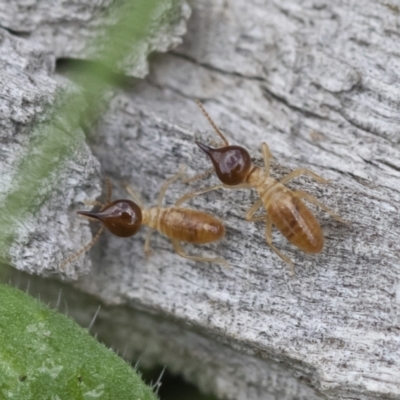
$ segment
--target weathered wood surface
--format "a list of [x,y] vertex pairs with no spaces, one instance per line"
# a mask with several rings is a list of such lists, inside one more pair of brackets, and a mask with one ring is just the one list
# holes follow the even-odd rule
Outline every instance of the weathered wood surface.
[[[188,263],[174,254],[168,241],[160,237],[154,238],[155,255],[147,262],[143,256],[144,232],[134,239],[122,241],[109,236],[104,237],[101,260],[96,263],[95,274],[79,285],[111,303],[125,303],[183,321],[259,360],[272,360],[281,362],[320,394],[336,398],[400,398],[399,295],[399,192],[398,71],[400,42],[395,32],[400,19],[396,8],[374,2],[329,4],[324,2],[210,2],[196,3],[186,43],[172,55],[160,57],[149,79],[132,93],[121,94],[114,100],[109,114],[99,129],[98,142],[93,148],[108,175],[115,180],[130,180],[146,201],[153,204],[163,180],[175,172],[179,163],[187,163],[189,172],[205,169],[208,164],[193,143],[195,133],[205,141],[214,135],[192,100],[200,97],[218,125],[235,141],[247,147],[260,162],[259,144],[268,141],[277,162],[272,170],[277,177],[295,167],[307,167],[332,180],[332,184],[321,187],[308,179],[300,179],[291,187],[300,187],[318,197],[352,223],[350,229],[317,211],[327,238],[324,252],[318,256],[307,256],[294,249],[278,234],[274,236],[276,245],[295,260],[297,276],[290,279],[287,267],[264,245],[262,224],[251,225],[243,222],[243,214],[257,197],[246,192],[217,192],[194,201],[195,206],[217,215],[226,220],[227,236],[220,244],[207,248],[227,258],[232,263],[232,271],[217,266]],[[242,390],[229,391],[237,377],[222,373],[232,358],[223,358],[212,364],[207,387],[233,398],[266,398],[262,390],[253,392],[251,388],[263,386],[259,380],[251,381],[258,364],[242,363],[243,383]],[[290,398],[291,378],[276,379],[274,398]],[[188,188],[175,184],[168,193],[169,204]],[[179,370],[186,371],[191,364],[189,355],[187,365],[169,358],[169,365],[180,364]],[[271,366],[264,365],[263,372],[267,380],[275,375]],[[190,345],[183,340],[179,344],[190,352]],[[313,398],[308,392],[303,398]]]
[[[41,122],[48,121],[51,106],[58,100],[62,91],[80,96],[78,88],[66,80],[54,75],[56,57],[79,57],[65,44],[70,40],[69,35],[75,34],[74,38],[89,49],[88,43],[105,28],[105,24],[114,22],[105,18],[108,14],[106,4],[89,5],[64,2],[51,4],[42,2],[34,3],[0,1],[0,24],[13,31],[0,30],[0,93],[1,105],[0,112],[2,128],[0,135],[1,144],[0,173],[1,177],[0,194],[3,204],[6,195],[18,178],[17,167],[28,155],[29,143],[38,138],[41,129],[33,130]],[[39,213],[17,223],[18,227],[14,242],[7,252],[3,243],[0,247],[0,258],[8,260],[19,269],[32,273],[46,275],[58,273],[65,258],[79,249],[90,240],[90,232],[86,222],[76,218],[76,208],[82,208],[83,200],[97,197],[100,192],[100,166],[86,145],[83,130],[79,129],[76,135],[76,147],[69,161],[58,173],[54,172],[50,180],[40,182],[42,198],[25,200],[41,206]],[[138,48],[133,56],[127,58],[125,67],[133,74],[140,75],[147,69],[146,56],[155,49],[164,50],[178,44],[185,29],[184,22],[189,14],[187,5],[175,1],[165,4],[165,8],[156,14],[161,21],[150,28],[149,42]],[[62,275],[74,279],[90,271],[91,263],[87,257],[76,264],[67,264]],[[1,229],[8,229],[9,213],[0,206]],[[64,135],[72,129],[62,121],[57,121]],[[87,50],[79,56],[88,57]],[[56,180],[57,189],[51,192]],[[104,14],[104,18],[98,17],[100,12]],[[78,52],[82,47],[73,47]],[[23,38],[17,37],[24,32]],[[78,121],[82,116],[76,115]],[[134,64],[139,70],[134,70]]]
[[[322,255],[308,256],[290,246],[277,232],[273,242],[295,261],[297,275],[290,278],[288,267],[264,244],[262,224],[246,224],[242,217],[257,197],[247,191],[220,191],[195,199],[192,205],[225,219],[228,234],[220,243],[202,248],[189,247],[190,252],[216,253],[228,259],[233,269],[224,269],[216,265],[187,262],[174,253],[168,240],[156,234],[153,239],[154,256],[144,259],[143,248],[145,228],[134,238],[122,240],[106,234],[92,253],[94,272],[76,283],[79,288],[114,306],[102,314],[99,329],[120,348],[129,340],[131,354],[143,353],[143,360],[164,363],[222,397],[234,399],[305,399],[334,398],[353,399],[400,398],[399,280],[400,222],[398,214],[400,173],[399,94],[400,8],[395,4],[370,1],[329,3],[325,1],[196,1],[185,44],[171,54],[157,57],[148,80],[114,97],[109,111],[97,128],[98,136],[92,147],[106,174],[114,180],[115,196],[125,196],[119,182],[128,180],[141,194],[146,204],[154,205],[161,184],[184,163],[191,174],[209,167],[206,159],[194,145],[195,136],[205,141],[215,136],[192,100],[202,98],[208,111],[233,142],[246,146],[260,164],[259,145],[267,140],[275,157],[271,172],[278,177],[295,168],[304,166],[332,180],[331,184],[322,186],[305,177],[289,186],[303,189],[317,197],[353,224],[350,229],[316,210],[326,235],[326,245]],[[177,182],[167,193],[167,205],[189,188]],[[121,328],[118,334],[109,332],[109,323]],[[144,315],[132,314],[134,309],[141,309]],[[207,183],[198,182],[193,187],[200,188]]]
[[[104,29],[116,22],[116,4],[121,3],[108,0],[49,1],[3,0],[0,4],[0,26],[22,36],[35,46],[39,44],[48,50],[52,50],[57,58],[94,59],[98,49],[93,47],[93,43],[104,34]],[[135,46],[131,54],[127,54],[121,67],[129,76],[144,77],[148,72],[147,56],[154,51],[164,52],[181,44],[182,36],[186,30],[186,21],[190,14],[189,6],[181,0],[168,0],[161,3],[152,21],[151,34],[141,39],[139,52]]]
[[[49,181],[39,182],[43,195],[43,199],[25,199],[40,204],[40,210],[36,215],[30,214],[28,218],[22,221],[17,221],[17,232],[12,246],[8,249],[1,243],[0,259],[6,260],[19,269],[31,273],[46,275],[59,273],[59,267],[66,255],[72,253],[90,239],[90,231],[84,222],[74,218],[68,218],[68,210],[73,211],[74,207],[90,196],[98,195],[100,189],[99,180],[99,162],[92,157],[89,149],[86,145],[84,134],[82,130],[75,135],[80,144],[58,174],[54,173]],[[53,79],[55,59],[51,53],[34,48],[23,40],[14,37],[4,30],[0,29],[0,121],[1,126],[0,139],[0,223],[3,231],[8,229],[9,221],[8,211],[4,209],[4,199],[18,179],[17,168],[21,161],[28,156],[29,142],[36,139],[41,129],[34,131],[33,127],[46,119],[50,107],[56,100],[61,90],[75,90],[77,97],[80,93],[68,81]],[[65,275],[76,279],[80,274],[90,272],[91,262],[86,259],[78,265],[70,265],[66,268]],[[46,195],[54,185],[54,179],[57,187],[50,195]],[[87,181],[94,182],[88,185]]]

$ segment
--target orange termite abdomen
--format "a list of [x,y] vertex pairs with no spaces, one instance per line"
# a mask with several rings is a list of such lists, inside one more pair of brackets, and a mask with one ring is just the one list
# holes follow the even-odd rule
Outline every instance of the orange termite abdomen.
[[272,222],[287,240],[306,253],[318,253],[322,250],[324,243],[324,239],[321,227],[314,215],[306,206],[303,201],[286,188],[281,191],[278,189],[271,195],[277,198],[266,199],[266,210]]
[[160,232],[170,238],[189,243],[203,244],[216,241],[222,238],[225,233],[225,229],[221,220],[211,215],[204,212],[190,209],[172,207],[164,210],[160,213],[159,228]]
[[94,212],[78,211],[78,214],[88,217],[96,219],[102,222],[103,224],[110,232],[119,237],[128,237],[134,235],[140,228],[142,221],[142,212],[139,206],[131,200],[117,200],[108,204],[98,212]]

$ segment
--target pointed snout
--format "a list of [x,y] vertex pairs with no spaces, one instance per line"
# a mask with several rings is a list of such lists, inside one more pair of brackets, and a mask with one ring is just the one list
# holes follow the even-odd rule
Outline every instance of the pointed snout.
[[78,214],[86,217],[95,219],[100,220],[102,220],[102,215],[99,213],[93,212],[81,211],[77,211]]
[[202,150],[208,155],[211,155],[213,149],[210,147],[198,141],[195,141],[195,142],[200,148]]

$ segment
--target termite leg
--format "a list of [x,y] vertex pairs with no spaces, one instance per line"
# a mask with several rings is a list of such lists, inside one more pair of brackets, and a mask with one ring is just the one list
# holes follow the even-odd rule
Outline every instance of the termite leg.
[[176,201],[175,206],[176,207],[178,207],[183,203],[197,196],[211,191],[220,189],[224,187],[224,185],[220,184],[196,191],[188,193],[184,195]]
[[146,236],[144,247],[144,251],[145,255],[147,258],[151,256],[152,252],[151,248],[150,243],[151,236],[154,230],[155,229],[149,229]]
[[[247,212],[245,216],[246,221],[251,222],[255,222],[254,218],[253,217],[257,210],[263,206],[263,202],[262,199],[258,199],[253,205]],[[266,215],[263,215],[263,217],[266,217]],[[258,218],[257,216],[256,218]]]
[[178,199],[176,203],[175,202],[175,207],[178,207],[185,202],[199,195],[223,188],[226,189],[247,189],[252,187],[248,184],[240,184],[233,186],[229,186],[222,184],[218,185],[217,185],[206,188],[196,191],[185,194],[185,195]]
[[215,171],[214,167],[211,167],[204,172],[196,175],[190,178],[188,178],[182,181],[185,184],[191,183],[196,181],[205,179]]
[[245,183],[241,183],[234,186],[223,185],[224,188],[227,189],[250,189],[253,187],[249,184]]
[[266,214],[264,214],[259,216],[248,218],[250,219],[246,219],[247,222],[254,222],[265,221],[268,217],[268,215]]
[[263,156],[264,164],[266,175],[267,177],[270,176],[270,161],[272,157],[269,147],[267,144],[268,143],[263,142],[261,148],[262,146],[262,152]]
[[271,219],[267,216],[266,221],[265,238],[267,243],[276,254],[283,260],[287,263],[288,263],[291,269],[292,273],[292,275],[295,275],[294,265],[292,261],[289,257],[286,256],[272,244],[272,223]]
[[220,257],[216,257],[210,258],[199,256],[191,256],[186,254],[182,248],[182,247],[179,241],[175,240],[171,240],[175,250],[177,254],[184,258],[196,261],[207,262],[217,263],[229,268],[231,268],[229,264],[224,258]]
[[161,187],[157,202],[157,208],[161,209],[163,199],[164,199],[166,191],[171,184],[179,178],[183,176],[184,174],[182,170],[182,168],[179,172],[167,180]]
[[88,244],[87,244],[79,250],[67,258],[60,266],[60,270],[64,270],[65,266],[75,260],[92,247],[97,241],[104,230],[106,228],[103,226],[101,226],[96,234]]
[[139,207],[143,209],[143,204],[141,200],[134,190],[130,185],[126,184],[124,185],[125,189],[132,198],[139,206]]
[[280,180],[280,183],[284,184],[284,185],[295,178],[302,175],[307,175],[311,177],[320,183],[329,183],[329,180],[325,179],[322,177],[307,169],[299,168],[301,169],[297,169],[292,172],[288,174]]
[[266,214],[260,216],[254,217],[255,212],[261,207],[262,207],[263,203],[261,199],[258,199],[254,204],[249,210],[246,214],[245,219],[249,222],[255,222],[265,220],[266,224],[265,233],[265,238],[267,243],[276,254],[283,260],[290,265],[291,270],[294,275],[294,271],[293,262],[272,244],[272,222],[268,215]]
[[305,192],[301,191],[295,191],[294,194],[300,198],[305,199],[321,208],[325,211],[331,216],[338,221],[347,225],[350,225],[350,223],[346,221],[336,214],[328,207],[322,203],[313,196]]

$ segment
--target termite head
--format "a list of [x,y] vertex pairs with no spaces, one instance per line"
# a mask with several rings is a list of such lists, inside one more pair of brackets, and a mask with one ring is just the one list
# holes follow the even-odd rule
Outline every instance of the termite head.
[[247,176],[250,170],[252,163],[249,153],[243,148],[239,146],[228,146],[220,148],[212,148],[196,141],[196,144],[209,156],[214,166],[217,175],[221,182],[227,185],[232,186],[245,182]]
[[116,200],[106,205],[104,208],[97,212],[78,211],[78,214],[101,221],[108,230],[115,235],[121,237],[128,237],[134,235],[140,228],[142,221],[142,213],[140,207],[132,201],[128,200]]

